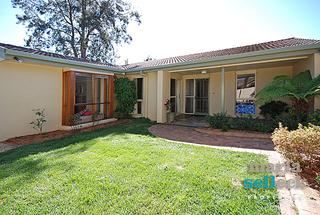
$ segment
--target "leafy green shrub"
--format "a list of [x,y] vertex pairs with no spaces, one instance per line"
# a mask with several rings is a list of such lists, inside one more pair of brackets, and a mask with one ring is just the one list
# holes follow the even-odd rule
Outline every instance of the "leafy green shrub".
[[307,125],[305,121],[300,121],[298,118],[298,117],[293,109],[289,109],[288,113],[274,118],[273,120],[277,128],[280,122],[283,126],[288,128],[288,130],[294,130],[298,128],[299,124]]
[[313,113],[312,113],[308,115],[308,123],[314,124],[315,125],[320,126],[320,109],[315,110]]
[[277,126],[277,124],[270,120],[254,118],[252,116],[244,117],[231,117],[229,116],[225,113],[218,113],[207,117],[207,120],[212,127],[218,129],[222,129],[222,131],[228,131],[229,129],[242,130],[254,131],[263,132],[272,132]]
[[120,118],[130,118],[131,114],[134,110],[134,107],[137,101],[136,88],[135,82],[130,80],[127,78],[117,78],[115,81],[115,93],[117,101],[117,104],[115,112],[115,117]]
[[231,129],[244,130],[252,131],[265,132],[265,133],[272,132],[276,126],[275,126],[273,121],[268,120],[264,119],[252,118],[254,117],[250,116],[248,117],[239,117],[233,118],[229,121]]
[[220,129],[228,130],[229,126],[229,118],[226,113],[216,113],[218,114],[214,114],[206,117],[208,122],[213,128]]
[[318,175],[315,179],[315,180],[320,186],[320,175]]
[[275,145],[277,150],[285,156],[289,161],[293,162],[297,162],[303,167],[315,165],[320,165],[320,127],[311,124],[306,126],[299,125],[298,129],[290,131],[280,123],[278,128],[276,128],[272,135],[272,139]]
[[270,102],[265,104],[261,106],[260,107],[261,112],[259,113],[262,115],[267,119],[271,119],[279,116],[283,113],[288,112],[288,104],[284,102],[280,101],[272,101]]

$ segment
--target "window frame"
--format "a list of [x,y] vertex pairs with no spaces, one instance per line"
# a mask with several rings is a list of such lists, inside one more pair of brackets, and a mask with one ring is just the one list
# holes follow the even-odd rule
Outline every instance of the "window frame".
[[[256,98],[254,97],[251,99],[253,104],[254,104],[255,112],[252,114],[247,114],[237,113],[236,107],[237,103],[240,103],[240,100],[245,101],[250,99],[242,98],[237,98],[238,82],[238,76],[245,75],[254,75],[254,88],[255,88],[254,92],[256,96],[257,82],[257,77],[256,70],[247,70],[245,71],[237,71],[235,77],[235,110],[234,108],[235,115],[255,115],[257,114],[256,107]],[[245,103],[244,101],[243,103]]]
[[[144,102],[144,85],[145,85],[144,81],[145,81],[144,77],[136,77],[132,80],[134,80],[136,87],[136,91],[137,101],[135,105],[134,115],[135,114],[139,116],[142,116],[144,113],[143,100]],[[141,84],[142,84],[141,89],[142,90],[141,94],[141,98],[138,98],[138,79],[142,79]],[[140,108],[140,112],[139,110]]]

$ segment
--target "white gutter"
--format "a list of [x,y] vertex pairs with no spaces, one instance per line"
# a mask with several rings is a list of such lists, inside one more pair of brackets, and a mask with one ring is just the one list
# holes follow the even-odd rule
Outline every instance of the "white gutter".
[[71,67],[75,66],[79,66],[94,69],[102,70],[110,72],[123,72],[123,70],[111,67],[105,66],[107,65],[102,65],[91,63],[78,61],[66,59],[62,59],[48,56],[45,56],[37,54],[29,53],[21,51],[13,50],[9,49],[5,49],[4,51],[6,56],[17,57],[25,58],[33,60],[37,60],[62,64]]

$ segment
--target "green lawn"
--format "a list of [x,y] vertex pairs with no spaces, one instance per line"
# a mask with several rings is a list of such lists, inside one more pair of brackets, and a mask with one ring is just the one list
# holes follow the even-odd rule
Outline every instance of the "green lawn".
[[129,124],[115,126],[86,133],[82,133],[63,139],[25,146],[5,153],[0,154],[0,214],[42,214],[46,213],[55,214],[99,214],[103,213],[132,214],[159,214],[177,213],[192,214],[196,213],[205,214],[278,214],[278,200],[275,190],[247,190],[242,187],[241,182],[245,177],[256,178],[262,175],[247,173],[246,166],[249,162],[266,163],[266,158],[262,156],[248,153],[241,153],[180,144],[171,142],[152,136],[147,129],[151,124],[148,120],[136,120]]

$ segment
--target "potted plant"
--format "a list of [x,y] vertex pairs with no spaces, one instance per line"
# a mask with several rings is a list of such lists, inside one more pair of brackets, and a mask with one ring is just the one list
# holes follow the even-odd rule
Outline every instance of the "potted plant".
[[165,107],[166,107],[167,117],[167,122],[173,122],[173,121],[175,117],[175,113],[171,111],[172,107],[170,106],[173,104],[171,104],[169,99],[166,99],[164,103]]

